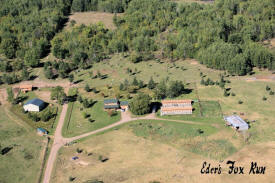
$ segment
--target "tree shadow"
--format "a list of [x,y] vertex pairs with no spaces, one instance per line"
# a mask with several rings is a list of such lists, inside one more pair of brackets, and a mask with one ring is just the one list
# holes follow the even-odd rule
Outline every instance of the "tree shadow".
[[35,80],[38,76],[36,75],[31,75],[29,78],[30,82],[31,81]]
[[83,79],[79,79],[81,80],[74,81],[74,84],[77,84],[83,81]]
[[184,89],[183,94],[188,94],[192,93],[193,89]]

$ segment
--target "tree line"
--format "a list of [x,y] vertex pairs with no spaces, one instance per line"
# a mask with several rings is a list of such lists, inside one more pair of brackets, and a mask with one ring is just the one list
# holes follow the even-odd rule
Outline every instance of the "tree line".
[[[254,0],[216,0],[213,4],[183,3],[177,3],[166,0],[71,0],[27,0],[2,0],[0,10],[0,52],[8,58],[15,59],[11,64],[6,64],[0,68],[9,72],[26,67],[35,67],[40,66],[39,59],[44,57],[51,50],[54,56],[59,59],[64,59],[74,65],[73,69],[79,68],[83,69],[91,67],[92,63],[101,61],[113,53],[126,52],[130,54],[129,59],[134,63],[151,59],[155,57],[167,58],[173,61],[178,59],[195,58],[208,67],[227,71],[231,74],[244,75],[251,72],[253,67],[266,68],[274,71],[275,67],[274,60],[275,54],[263,46],[259,42],[275,37],[275,19],[274,10],[275,2],[271,0],[258,1]],[[125,12],[123,16],[114,16],[113,21],[116,26],[116,30],[109,30],[101,24],[87,26],[83,25],[75,26],[70,30],[56,34],[62,27],[71,11],[92,11],[98,10],[109,12]],[[48,68],[44,70],[50,72]]]

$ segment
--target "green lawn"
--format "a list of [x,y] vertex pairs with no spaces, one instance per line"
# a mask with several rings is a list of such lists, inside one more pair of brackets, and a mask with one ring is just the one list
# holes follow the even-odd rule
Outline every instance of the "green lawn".
[[[120,112],[118,112],[116,116],[110,117],[103,109],[103,103],[102,101],[98,101],[91,107],[87,109],[84,108],[83,107],[79,102],[70,103],[69,106],[68,111],[66,115],[66,119],[65,123],[63,127],[63,135],[66,137],[70,137],[82,134],[86,132],[93,131],[95,130],[111,124],[120,120]],[[83,113],[85,112],[90,115],[90,117],[86,119],[84,118]],[[89,118],[95,121],[92,122],[88,120]],[[81,112],[81,108],[83,108],[83,110]],[[71,115],[70,111],[72,111]]]
[[40,155],[44,145],[43,141],[43,137],[36,135],[36,131],[23,123],[20,119],[14,117],[16,121],[8,116],[4,109],[5,106],[0,106],[0,148],[2,149],[6,147],[10,147],[14,148],[4,155],[0,155],[0,182],[5,183],[33,183],[38,181],[40,167],[42,162]]

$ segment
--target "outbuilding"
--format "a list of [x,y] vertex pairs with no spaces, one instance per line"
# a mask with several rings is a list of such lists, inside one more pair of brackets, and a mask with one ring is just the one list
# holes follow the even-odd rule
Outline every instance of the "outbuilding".
[[21,85],[20,84],[19,89],[25,93],[29,91],[32,91],[33,87],[33,85]]
[[228,126],[231,126],[237,130],[240,131],[248,130],[249,126],[243,119],[236,115],[231,115],[233,116],[225,116],[224,119],[227,123]]
[[128,110],[129,103],[127,102],[129,101],[121,101],[120,104],[120,108],[124,110]]
[[46,130],[43,128],[37,128],[37,133],[42,136],[45,135],[49,134],[48,133],[47,130]]
[[23,107],[25,111],[36,112],[38,112],[44,109],[46,105],[46,103],[44,101],[37,98],[29,100],[27,103],[25,103]]

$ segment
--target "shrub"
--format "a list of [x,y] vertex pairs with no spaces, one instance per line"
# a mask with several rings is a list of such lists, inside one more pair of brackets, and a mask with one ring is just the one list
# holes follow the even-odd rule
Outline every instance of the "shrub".
[[71,182],[75,180],[75,177],[70,176],[69,179],[70,183]]
[[271,91],[270,90],[269,95],[274,95],[274,93],[275,92]]
[[264,101],[268,100],[267,99],[265,96],[261,99]]
[[266,91],[269,91],[271,89],[267,84],[266,89]]
[[87,114],[89,113],[83,112],[83,116],[85,119],[89,117],[91,115]]
[[243,102],[244,101],[240,100],[239,99],[238,104],[243,104]]

